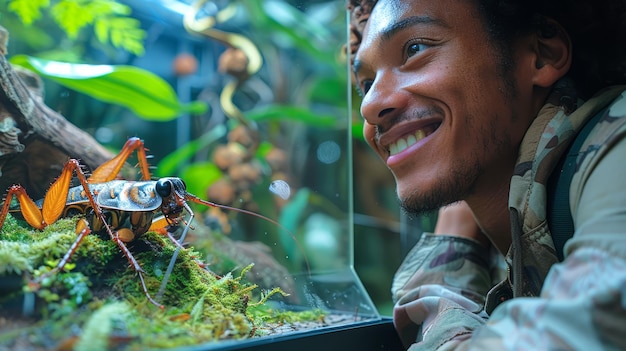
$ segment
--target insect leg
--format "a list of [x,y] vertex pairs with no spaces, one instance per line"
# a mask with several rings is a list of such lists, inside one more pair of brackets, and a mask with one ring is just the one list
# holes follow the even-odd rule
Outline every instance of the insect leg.
[[176,242],[178,247],[175,250],[173,254],[169,264],[167,268],[159,290],[156,296],[161,296],[164,292],[168,281],[174,266],[176,260],[179,253],[180,249],[184,249],[182,244],[190,227],[192,221],[194,217],[194,213],[186,202],[183,202],[182,204],[190,215],[190,217],[186,224],[182,234],[181,235],[180,240],[176,240],[170,236]]
[[20,210],[25,220],[34,228],[42,230],[47,225],[44,223],[41,211],[30,197],[26,193],[25,189],[19,185],[12,185],[9,189],[5,198],[0,215],[0,228],[2,227],[10,208],[11,200],[16,196],[20,204]]
[[131,266],[137,273],[139,277],[142,287],[142,289],[147,299],[153,304],[161,309],[165,307],[153,299],[149,293],[143,277],[144,271],[131,253],[121,239],[115,234],[112,239],[120,248],[126,257],[129,262]]
[[94,170],[88,181],[93,184],[107,182],[115,179],[130,156],[136,149],[139,164],[143,180],[150,180],[151,177],[147,160],[146,150],[143,141],[138,138],[134,137],[128,139],[118,155],[117,155],[112,159],[104,163]]
[[[20,209],[25,219],[32,227],[40,230],[53,223],[61,216],[65,209],[67,197],[73,172],[76,171],[78,177],[84,179],[85,177],[77,160],[69,159],[65,164],[60,176],[55,180],[46,193],[41,210],[26,193],[25,189],[19,185],[15,185],[9,188],[4,204],[0,213],[0,227],[3,225],[13,196],[17,197],[20,204]],[[84,187],[87,193],[89,193],[89,189],[85,182]]]
[[51,270],[43,274],[31,282],[29,282],[29,286],[31,289],[35,289],[39,287],[41,282],[45,279],[63,269],[63,268],[69,261],[72,255],[73,255],[84,238],[86,236],[92,232],[88,227],[84,227],[79,233],[76,239],[64,256],[55,267]]

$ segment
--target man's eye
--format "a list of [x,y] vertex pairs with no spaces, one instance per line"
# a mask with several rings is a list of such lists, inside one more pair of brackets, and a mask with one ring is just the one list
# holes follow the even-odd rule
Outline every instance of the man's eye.
[[428,45],[421,43],[413,43],[408,45],[406,49],[406,53],[407,57],[411,57],[420,52],[423,51],[428,48]]
[[373,81],[369,80],[365,80],[361,83],[361,87],[359,90],[361,97],[365,96],[370,89],[373,83]]

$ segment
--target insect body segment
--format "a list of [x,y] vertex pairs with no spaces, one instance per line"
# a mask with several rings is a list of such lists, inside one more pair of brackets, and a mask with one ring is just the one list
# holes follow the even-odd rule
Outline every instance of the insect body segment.
[[102,208],[123,210],[128,211],[153,211],[159,208],[163,199],[156,193],[155,186],[157,182],[153,181],[144,181],[132,182],[119,180],[100,184],[104,186],[98,187],[96,201]]

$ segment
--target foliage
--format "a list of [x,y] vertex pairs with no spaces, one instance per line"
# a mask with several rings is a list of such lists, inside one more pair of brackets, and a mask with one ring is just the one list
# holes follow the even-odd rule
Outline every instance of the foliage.
[[[197,139],[188,143],[166,156],[159,164],[156,170],[156,176],[161,177],[170,176],[176,174],[183,174],[181,168],[183,164],[190,161],[197,152],[215,142],[226,135],[226,127],[223,125],[219,125]],[[187,179],[184,175],[182,179]],[[196,193],[190,190],[191,193],[198,194]],[[213,175],[213,171],[209,174]],[[219,173],[218,177],[222,175]]]
[[[248,109],[243,112],[245,119],[261,125],[260,129],[266,134],[263,139],[275,143],[279,148],[288,136],[271,134],[280,130],[282,126],[302,125],[323,131],[330,130],[345,130],[348,125],[346,117],[347,73],[345,62],[340,56],[342,43],[337,39],[339,30],[346,30],[342,15],[337,27],[320,22],[313,16],[284,1],[239,1],[240,8],[250,27],[238,28],[239,33],[247,36],[259,49],[265,59],[264,69],[256,75],[268,82],[270,88],[276,96],[285,96],[283,100],[267,104],[259,104]],[[215,146],[221,140],[215,140],[216,144],[199,147],[197,141],[192,141],[188,144],[168,155],[157,167],[157,173],[164,175],[178,174],[185,179],[189,188],[198,189],[196,194],[204,194],[206,187],[222,177],[228,177],[226,173],[221,172],[204,160],[197,160],[193,164],[193,155],[188,151],[207,149]],[[296,63],[299,68],[293,72],[288,72],[279,64],[273,63],[284,59],[289,61],[285,67]],[[265,163],[264,155],[270,147],[260,150],[254,155],[260,163]],[[196,176],[203,171],[208,176],[202,177]],[[266,178],[271,178],[270,172],[265,172]],[[277,89],[287,89],[283,93]],[[363,137],[357,132],[356,137]],[[267,184],[259,183],[266,188]]]
[[72,40],[76,39],[81,30],[91,25],[96,37],[101,43],[109,43],[116,48],[120,48],[137,55],[142,55],[144,51],[145,30],[141,29],[139,21],[130,17],[131,11],[130,7],[113,0],[2,0],[8,3],[7,9],[16,14],[26,26],[30,26],[46,15],[51,17],[54,21],[66,34]]
[[336,117],[328,115],[326,116],[311,112],[309,109],[295,106],[283,106],[276,104],[270,106],[264,107],[250,111],[245,116],[250,120],[259,122],[264,121],[280,120],[285,121],[293,121],[303,123],[307,125],[312,126],[327,128],[335,126],[337,122]]
[[25,67],[44,77],[51,79],[64,86],[107,102],[127,107],[139,116],[149,120],[160,121],[167,121],[173,119],[186,112],[197,113],[202,113],[208,108],[204,103],[194,102],[187,104],[181,103],[172,87],[160,77],[146,70],[137,67],[124,65],[99,65],[75,64],[53,61],[22,55],[16,55],[11,58],[11,63]]
[[291,5],[285,2],[275,1],[242,1],[248,12],[255,15],[250,17],[250,20],[255,27],[260,28],[279,37],[277,42],[288,42],[283,45],[300,50],[308,55],[320,64],[336,66],[334,48],[326,44],[336,42],[333,32],[320,23],[314,20]]

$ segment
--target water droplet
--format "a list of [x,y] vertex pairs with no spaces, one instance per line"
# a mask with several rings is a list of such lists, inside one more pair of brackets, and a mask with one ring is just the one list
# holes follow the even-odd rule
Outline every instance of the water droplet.
[[275,180],[270,183],[269,188],[270,191],[285,200],[289,199],[290,193],[290,187],[288,183],[286,181],[282,180]]
[[340,157],[341,153],[341,149],[337,143],[333,141],[325,141],[318,145],[317,152],[317,156],[318,160],[326,164],[331,164],[337,161]]

